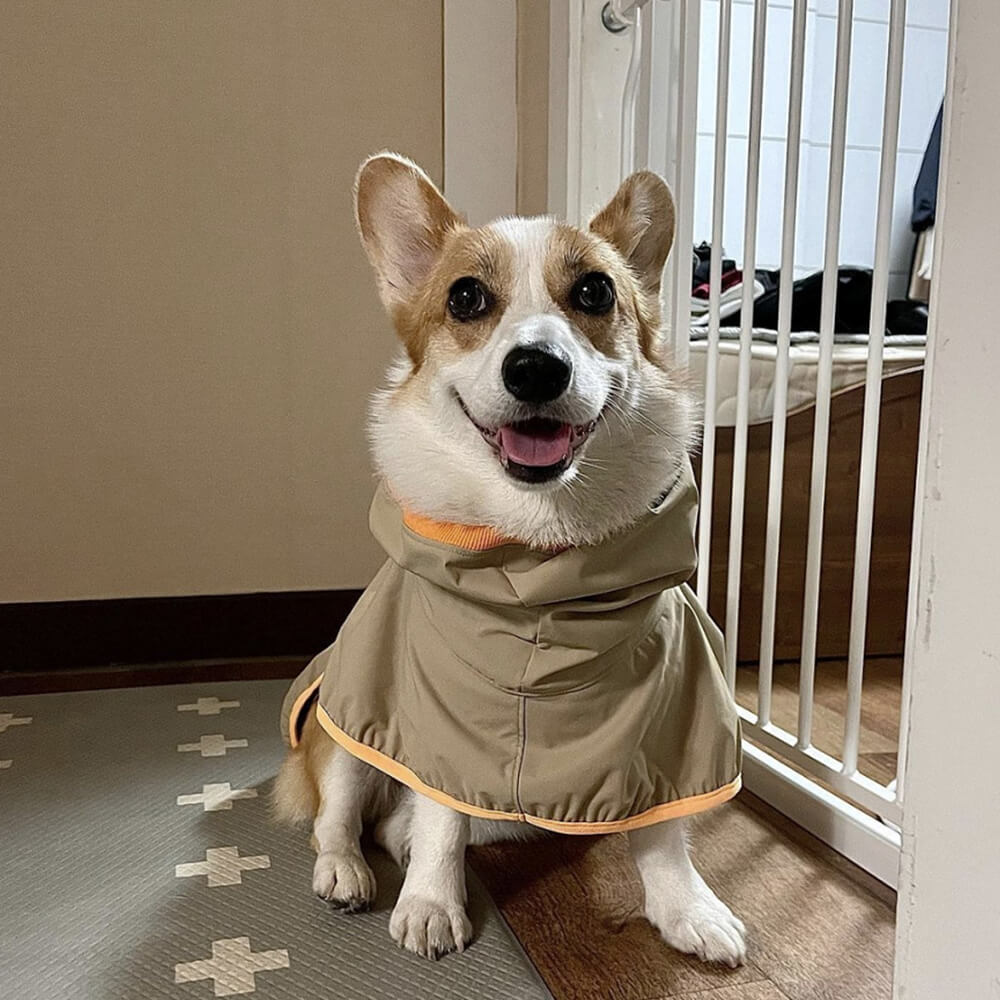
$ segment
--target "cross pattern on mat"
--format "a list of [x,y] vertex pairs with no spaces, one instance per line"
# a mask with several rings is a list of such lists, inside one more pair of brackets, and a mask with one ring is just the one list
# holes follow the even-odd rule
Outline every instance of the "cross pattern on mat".
[[270,868],[271,862],[268,855],[240,857],[237,846],[207,849],[205,861],[181,864],[175,867],[175,874],[177,878],[207,875],[207,887],[235,885],[242,884],[242,872]]
[[33,717],[17,717],[9,713],[0,713],[0,733],[4,733],[10,726],[21,726],[30,725],[33,721]]
[[226,756],[228,749],[239,748],[245,748],[249,745],[247,739],[239,739],[227,740],[223,734],[211,734],[202,736],[198,742],[179,744],[176,749],[180,752],[187,752],[200,751],[201,757],[209,757]]
[[205,812],[225,810],[232,810],[234,800],[257,798],[257,791],[253,789],[232,789],[229,782],[204,784],[201,793],[194,794],[178,795],[176,801],[176,805],[193,805],[202,804]]
[[193,982],[208,979],[214,980],[214,995],[218,997],[252,993],[256,991],[255,974],[289,967],[288,951],[284,949],[255,953],[251,953],[249,936],[238,938],[217,940],[212,942],[212,959],[175,964],[175,983]]
[[183,712],[190,711],[197,712],[198,716],[213,715],[219,715],[222,710],[230,708],[240,708],[240,700],[222,701],[214,696],[210,697],[200,697],[193,703],[178,705],[176,711]]

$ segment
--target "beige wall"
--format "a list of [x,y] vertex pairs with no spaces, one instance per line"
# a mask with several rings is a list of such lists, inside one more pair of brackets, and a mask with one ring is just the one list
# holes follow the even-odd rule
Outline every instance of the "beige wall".
[[359,4],[241,0],[65,3],[37,0],[4,9],[0,62],[4,147],[0,160],[0,348],[0,602],[362,586],[379,560],[365,527],[371,475],[363,429],[366,400],[394,346],[352,226],[350,186],[359,159],[384,146],[405,151],[441,177],[441,0]]
[[546,214],[548,210],[548,119],[549,73],[549,27],[550,9],[549,0],[517,0],[517,211],[526,215]]

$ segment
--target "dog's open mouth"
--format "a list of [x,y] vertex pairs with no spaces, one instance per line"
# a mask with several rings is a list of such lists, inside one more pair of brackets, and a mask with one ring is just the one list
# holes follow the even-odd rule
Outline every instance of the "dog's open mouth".
[[504,469],[515,479],[529,483],[544,483],[557,478],[570,466],[577,450],[589,437],[596,425],[596,420],[580,426],[543,417],[536,417],[490,429],[479,424],[460,400],[464,412],[485,439],[495,450]]

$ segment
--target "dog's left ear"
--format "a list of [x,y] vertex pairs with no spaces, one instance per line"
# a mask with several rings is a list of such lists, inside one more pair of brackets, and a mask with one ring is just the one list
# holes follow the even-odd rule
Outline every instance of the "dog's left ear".
[[673,242],[675,223],[675,205],[669,186],[658,176],[650,171],[637,171],[624,181],[610,202],[590,222],[590,230],[612,244],[622,255],[639,278],[645,291],[655,295],[659,290],[662,270]]

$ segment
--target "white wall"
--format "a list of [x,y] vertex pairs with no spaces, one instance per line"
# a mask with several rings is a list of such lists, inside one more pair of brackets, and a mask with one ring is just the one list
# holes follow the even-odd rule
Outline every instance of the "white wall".
[[[873,263],[888,29],[889,0],[856,0],[854,20],[840,264],[869,266]],[[894,276],[889,291],[893,298],[904,294],[913,246],[909,223],[913,184],[944,92],[949,0],[909,0],[891,265]],[[796,255],[796,276],[822,268],[837,29],[837,0],[810,0],[807,26],[802,155]],[[777,268],[780,260],[781,212],[787,126],[789,58],[792,26],[792,0],[769,0],[765,79],[760,218],[757,252],[758,267]],[[724,244],[727,256],[742,259],[750,80],[753,38],[753,0],[734,0]],[[710,239],[714,145],[719,0],[704,0],[702,7],[695,239]]]
[[1000,789],[996,766],[1000,756],[1000,619],[998,615],[1000,526],[995,513],[1000,479],[995,432],[1000,422],[1000,348],[990,294],[995,269],[991,253],[969,253],[969,247],[987,247],[1000,228],[1000,200],[994,190],[1000,143],[996,127],[997,61],[1000,50],[1000,9],[995,0],[956,0],[952,64],[953,93],[945,124],[946,163],[931,312],[932,340],[925,397],[928,427],[922,441],[926,480],[922,483],[923,527],[919,558],[916,641],[909,673],[912,690],[904,801],[903,847],[898,914],[896,997],[902,1000],[996,1000],[1000,995]]

